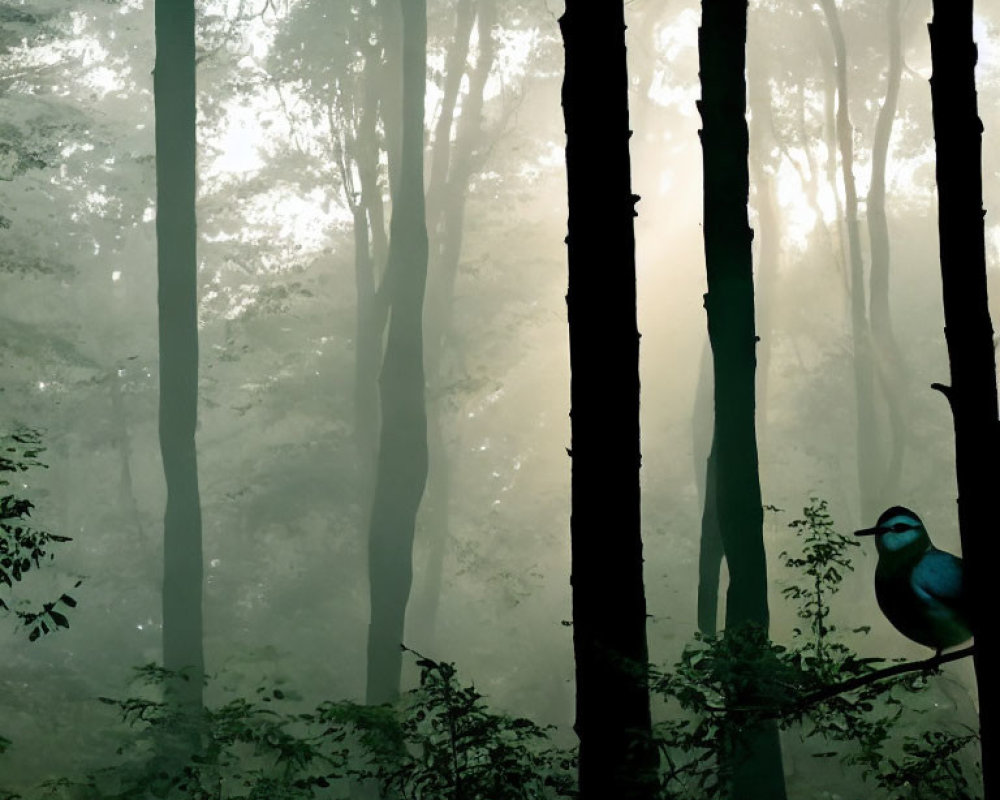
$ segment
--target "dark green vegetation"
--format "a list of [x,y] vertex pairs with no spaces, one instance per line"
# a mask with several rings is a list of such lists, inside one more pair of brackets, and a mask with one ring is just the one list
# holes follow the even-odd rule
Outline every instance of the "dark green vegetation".
[[913,716],[913,695],[932,691],[940,663],[883,668],[884,658],[860,657],[850,642],[870,632],[869,626],[853,627],[846,633],[839,629],[834,599],[847,572],[853,570],[848,550],[859,542],[836,531],[825,501],[814,499],[803,511],[803,517],[789,524],[801,539],[798,553],[780,553],[784,565],[794,576],[781,591],[784,597],[793,601],[802,626],[794,628],[789,646],[768,643],[757,626],[746,625],[727,630],[724,636],[699,634],[694,644],[687,646],[673,672],[657,676],[652,685],[656,692],[682,711],[656,727],[667,767],[663,785],[671,797],[726,797],[728,782],[741,765],[719,758],[735,735],[765,720],[803,736],[813,759],[837,759],[891,797],[924,797],[973,798],[977,781],[970,758],[978,736],[965,726],[926,730],[919,735],[899,735]]
[[100,698],[102,702],[117,709],[130,731],[118,748],[119,764],[97,771],[81,780],[59,779],[48,782],[48,788],[70,790],[77,797],[126,798],[153,796],[163,798],[305,798],[346,795],[330,788],[343,782],[373,780],[387,796],[420,800],[470,800],[487,797],[502,800],[566,796],[573,784],[573,754],[560,751],[548,744],[546,731],[528,720],[490,712],[474,687],[460,685],[453,665],[418,656],[419,687],[408,691],[396,706],[365,706],[347,702],[325,702],[308,711],[293,710],[302,700],[289,687],[259,686],[254,693],[202,710],[202,746],[183,764],[162,771],[149,759],[162,733],[179,725],[177,707],[152,698],[179,677],[154,665],[137,668],[133,685],[153,688],[151,693],[122,700]]
[[[76,606],[75,598],[63,592],[57,599],[42,602],[40,606],[25,599],[15,599],[15,592],[28,577],[29,573],[40,568],[42,564],[55,558],[51,545],[72,541],[69,537],[36,528],[32,524],[30,518],[34,504],[19,493],[5,494],[0,488],[0,594],[0,616],[13,615],[28,631],[28,640],[32,641],[59,628],[69,628],[69,621],[64,611]],[[3,445],[0,455],[0,473],[12,473],[11,477],[0,475],[0,487],[10,487],[12,478],[31,469],[45,469],[46,465],[38,459],[44,451],[41,434],[36,430],[25,429],[0,439]]]
[[[201,745],[182,762],[165,767],[156,757],[162,737],[190,724],[187,712],[161,699],[160,689],[185,678],[152,664],[136,669],[132,684],[143,691],[124,699],[100,698],[127,726],[116,733],[115,762],[84,777],[51,779],[43,789],[62,788],[81,798],[287,798],[346,797],[345,782],[375,782],[386,796],[422,800],[522,800],[576,796],[575,752],[552,745],[549,731],[532,721],[492,711],[474,686],[463,684],[452,665],[409,652],[419,672],[419,684],[391,705],[363,705],[347,701],[323,701],[312,708],[288,682],[259,685],[247,696],[235,696],[202,710],[199,721]],[[835,595],[852,566],[848,550],[858,542],[836,531],[825,501],[814,499],[788,527],[798,535],[797,552],[782,553],[784,597],[793,602],[802,626],[794,628],[788,646],[769,644],[752,623],[729,630],[724,636],[695,636],[671,671],[652,669],[650,684],[669,714],[656,725],[650,741],[660,753],[659,778],[649,797],[711,798],[728,796],[726,786],[741,765],[730,749],[737,731],[768,721],[803,738],[812,759],[842,762],[869,791],[875,786],[892,798],[974,798],[976,775],[970,756],[978,737],[962,725],[932,727],[919,734],[903,734],[916,716],[914,698],[937,697],[941,660],[883,667],[885,659],[860,657],[850,643],[869,633],[868,626],[841,631]],[[210,682],[225,687],[234,677],[223,673]]]
[[[1000,126],[1000,20],[992,3],[943,5],[929,40],[930,1],[714,2],[547,3],[529,0],[74,0],[0,2],[0,431],[43,430],[5,450],[0,656],[0,784],[25,797],[422,797],[743,798],[994,797],[990,684],[978,688],[968,649],[938,656],[896,631],[875,603],[875,551],[854,549],[829,526],[829,512],[845,532],[871,524],[883,507],[914,508],[938,545],[984,570],[997,424],[988,290],[995,285],[1000,229],[982,210],[1000,204],[995,138]],[[813,495],[829,498],[790,528],[761,503],[791,508]],[[978,672],[990,674],[992,619],[977,618]]]

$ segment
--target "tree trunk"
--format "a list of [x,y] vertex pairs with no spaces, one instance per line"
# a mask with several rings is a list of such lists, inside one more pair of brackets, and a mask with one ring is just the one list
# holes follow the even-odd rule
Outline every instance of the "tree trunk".
[[157,235],[160,375],[159,380],[159,437],[167,490],[164,530],[163,624],[163,659],[166,669],[187,672],[188,681],[172,681],[167,687],[175,702],[192,713],[202,706],[203,647],[202,610],[202,529],[195,442],[198,378],[197,280],[195,199],[196,187],[195,13],[193,0],[157,0],[155,7],[156,59],[154,77],[157,196]]
[[470,44],[470,36],[476,16],[476,10],[473,0],[459,0],[456,10],[455,32],[446,56],[444,83],[440,110],[434,130],[427,195],[427,226],[432,242],[436,238],[447,187],[452,149],[451,133],[455,120],[455,112],[462,80],[465,74]]
[[[933,73],[930,81],[936,149],[940,247],[946,338],[950,361],[951,387],[936,386],[948,396],[954,417],[959,520],[966,579],[970,581],[973,608],[984,612],[993,606],[989,573],[995,520],[995,469],[991,469],[1000,443],[993,335],[987,300],[981,160],[983,127],[978,115],[974,71],[978,53],[972,37],[973,0],[934,0],[930,35]],[[987,623],[988,614],[982,612],[972,619],[976,645],[975,664],[979,695],[984,799],[1000,798],[997,720],[999,712],[995,682],[1000,666],[994,637]]]
[[712,444],[714,421],[711,346],[706,342],[701,359],[693,419],[693,445],[696,479],[702,511],[698,568],[699,572],[697,603],[697,618],[699,631],[707,635],[717,634],[717,629],[721,566],[724,555],[717,513],[716,494],[716,461],[712,453]]
[[652,747],[647,669],[646,610],[643,581],[639,475],[639,337],[637,329],[634,223],[636,197],[631,193],[627,76],[623,3],[567,0],[565,13],[559,20],[565,48],[565,73],[562,96],[567,142],[569,290],[567,296],[570,344],[572,447],[571,577],[577,694],[575,730],[579,737],[579,798],[586,800],[653,798],[656,788],[657,751]]
[[844,218],[847,231],[850,284],[850,300],[857,421],[856,440],[860,506],[860,519],[873,520],[878,514],[881,473],[875,409],[873,353],[868,319],[864,268],[858,219],[858,201],[853,169],[853,131],[849,116],[846,53],[846,45],[837,10],[835,0],[819,0],[834,46],[837,95],[836,130],[844,191]]
[[121,387],[121,373],[125,371],[115,368],[110,371],[108,378],[111,397],[111,423],[115,430],[113,443],[119,454],[119,491],[118,502],[123,515],[131,524],[137,540],[142,541],[144,534],[141,516],[135,496],[131,465],[131,445],[128,429],[128,424]]
[[360,182],[360,198],[355,197],[352,172],[346,159],[340,168],[347,202],[352,211],[355,255],[356,319],[354,402],[354,432],[359,480],[359,497],[364,508],[359,529],[366,532],[370,525],[369,514],[374,491],[379,431],[379,407],[378,376],[382,355],[382,345],[388,311],[387,293],[378,291],[387,261],[387,239],[385,230],[383,193],[378,181],[380,148],[378,143],[377,124],[382,60],[379,47],[371,42],[372,31],[363,28],[358,46],[364,52],[361,111],[356,135],[344,157],[353,159]]
[[[708,287],[705,302],[714,360],[715,419],[712,458],[715,463],[716,508],[729,574],[726,613],[726,630],[751,624],[766,632],[769,622],[765,552],[763,545],[763,519],[755,429],[755,355],[754,302],[751,246],[753,233],[748,224],[747,210],[749,187],[745,62],[747,2],[735,3],[725,0],[702,0],[703,17],[699,33],[699,60],[702,94],[700,103],[704,174],[704,232]],[[751,726],[725,748],[732,776],[731,797],[741,800],[759,797],[772,800],[786,797],[777,727],[767,723]],[[740,705],[740,696],[728,699]]]
[[[425,312],[428,383],[432,388],[433,399],[428,408],[429,419],[430,471],[425,507],[428,513],[424,520],[429,542],[427,566],[421,590],[414,604],[422,647],[432,647],[442,586],[443,566],[450,530],[451,463],[442,425],[442,391],[444,354],[451,339],[455,289],[464,235],[464,221],[470,181],[478,165],[476,150],[484,145],[482,118],[485,87],[495,61],[496,47],[493,30],[496,20],[496,0],[479,0],[476,16],[479,50],[476,65],[469,75],[468,87],[457,122],[455,142],[436,140],[428,196],[428,223],[432,246],[428,295]],[[471,27],[459,17],[457,34],[466,36],[465,46],[452,45],[463,53],[461,61],[449,53],[449,63],[462,66],[455,83],[460,83],[465,70]],[[444,123],[439,119],[437,127],[439,137],[452,128],[452,122]],[[442,102],[442,113],[454,114],[455,102]]]
[[375,0],[381,21],[383,56],[379,89],[381,118],[383,125],[389,177],[390,197],[395,202],[400,182],[403,127],[402,116],[405,74],[405,66],[401,61],[404,45],[403,23],[400,0]]
[[898,494],[904,454],[906,432],[904,403],[907,393],[906,378],[902,356],[893,332],[889,302],[890,242],[885,202],[885,176],[888,150],[897,104],[903,63],[900,0],[889,0],[887,7],[889,58],[887,84],[884,101],[877,120],[872,149],[872,174],[867,203],[871,263],[869,280],[870,322],[875,367],[882,395],[885,399],[889,431],[888,454],[880,465],[880,479],[878,487],[881,497],[890,498]]
[[366,703],[375,704],[391,701],[398,695],[405,614],[412,580],[412,548],[416,515],[425,486],[427,471],[427,433],[424,387],[422,312],[426,280],[428,249],[423,188],[423,151],[426,60],[426,0],[402,0],[403,80],[402,140],[398,191],[394,199],[390,229],[389,261],[386,272],[390,305],[390,321],[379,386],[382,413],[376,483],[370,523],[369,560],[371,619],[369,628]]

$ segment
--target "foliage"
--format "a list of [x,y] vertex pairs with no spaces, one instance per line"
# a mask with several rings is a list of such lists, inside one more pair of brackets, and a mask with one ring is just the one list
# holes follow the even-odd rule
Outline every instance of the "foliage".
[[387,795],[416,800],[524,800],[554,796],[572,796],[574,756],[546,745],[547,731],[526,718],[515,718],[489,710],[475,687],[459,685],[454,664],[438,662],[417,654],[421,685],[404,698],[399,719],[386,715],[386,709],[368,709],[351,704],[331,704],[322,709],[324,719],[341,725],[350,724],[360,732],[369,762],[355,774],[359,778],[375,778]]
[[[837,630],[828,620],[830,613],[830,596],[838,591],[843,578],[843,571],[854,571],[847,553],[850,547],[857,547],[861,544],[854,539],[837,532],[825,500],[814,498],[811,504],[803,509],[804,518],[792,521],[789,525],[802,539],[802,556],[790,556],[786,550],[779,554],[785,567],[797,571],[801,570],[807,580],[803,584],[794,583],[782,589],[782,596],[798,602],[797,616],[809,623],[811,638],[806,639],[802,630],[795,627],[793,634],[803,640],[802,650],[811,654],[813,669],[822,670],[836,657],[847,658],[851,649],[841,642],[829,639]],[[869,627],[852,628],[853,633],[868,633]]]
[[[905,698],[928,687],[931,671],[914,671],[863,683],[851,691],[832,693],[830,687],[871,674],[884,659],[859,657],[830,621],[830,599],[838,590],[845,571],[852,569],[847,551],[856,542],[836,531],[825,501],[813,498],[802,518],[789,524],[801,540],[801,555],[780,554],[786,567],[804,576],[782,591],[785,597],[798,602],[797,615],[809,624],[795,629],[791,648],[769,642],[765,631],[752,626],[728,631],[719,636],[697,635],[695,642],[687,647],[671,673],[653,673],[652,688],[674,708],[674,713],[654,728],[665,761],[664,792],[667,797],[722,797],[732,765],[725,755],[737,731],[764,719],[774,719],[782,728],[803,725],[803,739],[818,738],[832,745],[813,756],[821,758],[840,757],[845,764],[859,766],[864,778],[872,778],[888,797],[971,797],[959,756],[978,737],[931,730],[918,737],[896,735],[905,721]],[[852,628],[850,633],[868,633],[867,627]],[[901,749],[902,759],[893,754]]]
[[[278,703],[301,700],[295,693],[278,688],[258,687],[253,698],[237,697],[192,719],[168,702],[143,695],[123,699],[101,698],[102,702],[115,707],[134,732],[118,750],[127,760],[90,775],[83,782],[59,781],[60,786],[73,787],[103,798],[141,797],[248,800],[296,800],[321,796],[345,797],[349,782],[375,782],[401,800],[522,800],[571,795],[573,756],[548,746],[546,731],[528,720],[489,711],[476,689],[459,684],[454,665],[420,657],[421,684],[394,705],[364,706],[347,701],[325,702],[309,713],[278,709]],[[166,687],[178,675],[150,663],[136,670],[136,681],[149,687]],[[181,754],[177,746],[195,729],[198,747]]]
[[[30,570],[39,568],[43,560],[51,560],[55,557],[48,549],[52,543],[70,542],[70,538],[31,527],[25,523],[35,505],[25,498],[11,494],[0,497],[0,585],[12,591],[15,583],[20,583]],[[7,444],[0,456],[0,472],[22,473],[33,467],[46,468],[38,456],[44,451],[39,431],[27,429],[9,435]],[[37,612],[14,608],[14,613],[29,630],[29,640],[34,641],[41,636],[59,628],[69,628],[69,622],[65,614],[57,610],[58,606],[71,608],[76,606],[76,600],[65,592],[57,600],[45,602]],[[0,611],[11,613],[9,602],[0,596]],[[10,481],[0,476],[0,486],[10,486]]]

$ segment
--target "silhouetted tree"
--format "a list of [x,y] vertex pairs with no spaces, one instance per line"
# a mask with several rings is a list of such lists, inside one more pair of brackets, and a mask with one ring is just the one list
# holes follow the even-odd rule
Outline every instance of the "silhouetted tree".
[[657,753],[650,748],[650,709],[645,667],[647,660],[646,620],[640,516],[639,388],[634,239],[635,197],[631,190],[624,12],[623,3],[568,0],[560,25],[565,47],[565,73],[562,94],[567,140],[569,290],[567,296],[570,344],[572,443],[572,587],[577,696],[575,729],[579,737],[579,785],[581,800],[653,797]]
[[[766,565],[762,531],[763,519],[755,428],[755,356],[754,299],[751,247],[753,233],[748,224],[747,210],[749,186],[745,64],[747,2],[735,3],[726,0],[703,0],[699,45],[703,160],[704,176],[704,233],[708,286],[705,302],[714,361],[714,434],[709,464],[714,466],[715,509],[706,505],[705,516],[715,511],[729,572],[725,628],[754,625],[766,632],[769,623]],[[780,744],[774,723],[758,723],[743,730],[738,741],[728,743],[725,755],[732,770],[731,796],[740,800],[756,797],[782,799],[785,795]],[[726,698],[737,705],[753,701],[750,696]]]
[[155,7],[156,54],[154,80],[157,199],[157,235],[159,326],[159,435],[167,492],[164,526],[163,631],[163,662],[166,669],[187,672],[189,680],[171,682],[170,688],[176,702],[189,710],[202,707],[203,644],[202,611],[202,529],[195,438],[197,415],[198,368],[197,285],[195,196],[196,192],[195,12],[193,0],[157,0]]
[[402,4],[403,80],[402,136],[399,181],[393,200],[388,261],[386,274],[390,319],[380,379],[381,424],[377,471],[369,534],[369,566],[371,610],[368,644],[366,703],[388,702],[398,696],[405,611],[412,581],[412,550],[416,515],[425,487],[428,459],[423,354],[422,314],[426,280],[428,253],[423,178],[424,105],[426,65],[426,0],[403,0]]
[[[979,117],[974,72],[978,54],[973,38],[973,0],[934,0],[930,35],[932,59],[931,95],[935,137],[941,267],[946,338],[950,360],[951,386],[934,385],[948,397],[954,417],[959,520],[963,557],[972,589],[973,607],[982,612],[992,607],[991,548],[994,540],[996,477],[992,468],[1000,442],[993,329],[988,311],[982,189],[982,124]],[[998,664],[995,634],[986,624],[987,614],[979,613],[973,620],[976,650],[975,663],[979,693],[984,797],[989,800],[1000,797],[998,785],[998,709],[996,679]]]

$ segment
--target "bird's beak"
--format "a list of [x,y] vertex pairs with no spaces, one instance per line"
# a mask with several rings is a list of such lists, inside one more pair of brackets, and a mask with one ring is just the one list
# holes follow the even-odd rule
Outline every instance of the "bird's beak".
[[861,536],[874,535],[879,533],[880,529],[877,527],[871,527],[873,528],[864,529],[855,531],[854,536]]

